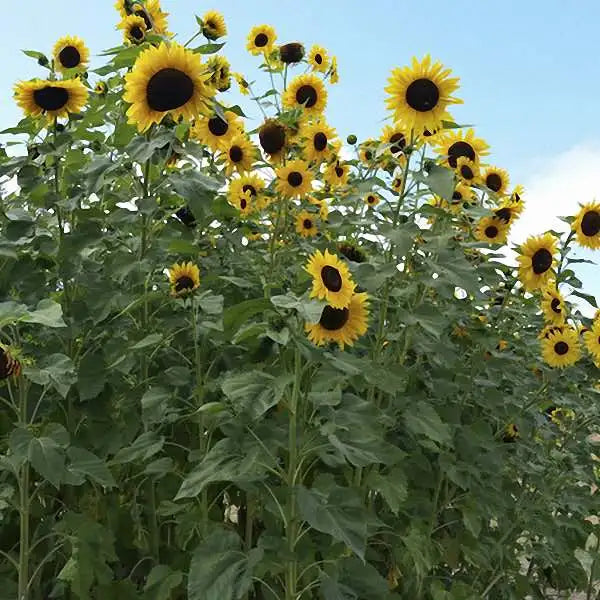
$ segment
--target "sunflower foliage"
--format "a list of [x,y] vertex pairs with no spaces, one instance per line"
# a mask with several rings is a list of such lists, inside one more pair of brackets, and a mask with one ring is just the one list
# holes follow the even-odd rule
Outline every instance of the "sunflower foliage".
[[278,41],[274,28],[263,23],[249,31],[246,48],[256,59],[255,75],[234,72],[223,51],[226,22],[215,10],[191,22],[188,43],[176,43],[158,1],[118,1],[116,19],[124,41],[91,66],[83,39],[59,39],[51,55],[26,51],[40,66],[40,78],[15,85],[15,98],[25,117],[3,134],[14,137],[1,151],[0,282],[0,597],[13,599],[294,600],[398,599],[453,600],[540,598],[553,591],[595,590],[600,535],[596,514],[600,321],[581,314],[582,303],[596,304],[577,278],[573,246],[600,247],[600,205],[585,204],[578,215],[566,216],[567,232],[538,232],[513,252],[506,240],[527,199],[521,186],[509,187],[508,172],[488,164],[488,144],[451,120],[460,80],[429,56],[393,71],[386,89],[389,122],[375,139],[342,138],[326,121],[327,89],[339,80],[337,59],[321,45]]

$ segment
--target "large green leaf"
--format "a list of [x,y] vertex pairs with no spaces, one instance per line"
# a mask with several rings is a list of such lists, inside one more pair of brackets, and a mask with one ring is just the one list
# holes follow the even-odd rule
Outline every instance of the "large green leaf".
[[92,399],[97,397],[103,389],[106,382],[106,369],[103,354],[100,352],[85,354],[79,365],[77,386],[80,398],[83,401]]
[[171,569],[168,565],[161,564],[154,566],[147,578],[144,588],[144,596],[146,600],[170,600],[174,589],[178,587],[183,582],[183,574],[179,571]]
[[39,301],[35,311],[28,312],[22,319],[24,322],[40,324],[49,327],[55,328],[62,327],[67,327],[62,317],[62,309],[61,305],[49,299]]
[[451,431],[448,425],[442,422],[438,414],[431,405],[425,402],[419,402],[409,408],[404,417],[407,427],[415,434],[423,435],[432,440],[441,444],[450,444],[452,439],[451,435]]
[[66,451],[70,462],[67,466],[68,471],[74,475],[79,476],[82,484],[85,477],[108,488],[116,486],[116,482],[106,463],[96,455],[84,449],[72,446]]
[[129,446],[121,449],[115,456],[112,461],[114,464],[131,463],[138,461],[144,461],[149,459],[162,449],[165,439],[163,436],[159,436],[154,432],[150,431],[142,434]]
[[34,469],[43,477],[58,489],[65,476],[65,456],[63,450],[54,439],[47,437],[33,437],[30,442],[29,447],[29,459]]

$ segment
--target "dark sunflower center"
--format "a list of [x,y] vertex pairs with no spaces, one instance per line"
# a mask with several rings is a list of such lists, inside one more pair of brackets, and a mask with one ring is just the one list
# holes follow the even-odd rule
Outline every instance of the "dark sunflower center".
[[211,134],[215,136],[220,137],[226,134],[229,128],[228,123],[218,116],[216,116],[209,119],[208,124],[208,128]]
[[296,171],[293,171],[288,174],[287,179],[288,184],[293,187],[299,187],[301,184],[302,186],[303,178],[302,174]]
[[64,88],[50,85],[33,92],[34,102],[41,108],[46,111],[51,111],[63,108],[67,103],[69,99],[69,92]]
[[368,161],[372,160],[373,156],[373,155],[372,151],[368,150],[366,150],[365,153],[365,157],[367,161]]
[[509,223],[511,218],[511,211],[507,206],[496,211],[495,212],[496,217],[497,217],[503,220],[507,223]]
[[242,189],[244,193],[248,192],[252,195],[250,196],[256,196],[257,194],[255,187],[249,184],[244,184],[246,185],[243,185]]
[[327,143],[327,138],[326,134],[322,132],[319,132],[314,135],[313,142],[314,147],[317,151],[321,152],[326,149]]
[[296,100],[299,104],[303,105],[307,108],[312,108],[316,104],[318,97],[317,91],[315,89],[312,85],[302,85],[296,92]]
[[474,173],[470,166],[466,165],[462,165],[460,171],[463,178],[467,180],[473,179],[474,175]]
[[152,110],[163,112],[176,109],[185,105],[194,96],[194,84],[191,78],[185,73],[177,69],[169,68],[163,68],[152,76],[147,84],[146,93],[147,103]]
[[423,112],[427,112],[435,108],[439,100],[440,96],[439,90],[436,84],[428,78],[419,78],[409,84],[406,90],[405,96],[407,104],[416,111]]
[[130,37],[131,37],[136,40],[142,40],[145,36],[144,32],[141,27],[137,26],[135,26],[130,29]]
[[542,248],[537,250],[532,257],[532,266],[534,273],[538,275],[544,273],[551,267],[552,263],[552,256],[550,252],[546,248]]
[[495,238],[498,234],[499,232],[497,227],[492,225],[489,226],[485,228],[485,236],[491,239]]
[[348,308],[338,309],[330,306],[326,306],[323,311],[319,323],[325,329],[329,331],[335,331],[340,329],[347,323],[349,316],[349,312]]
[[59,60],[61,64],[64,68],[73,68],[79,65],[81,60],[81,55],[77,48],[73,46],[65,46],[60,52],[58,56]]
[[375,197],[371,195],[367,198],[368,203],[372,204],[373,203],[376,201]]
[[138,10],[133,14],[140,17],[144,20],[146,27],[148,31],[152,29],[153,25],[152,21],[149,15],[145,10],[142,9]]
[[339,292],[342,287],[342,278],[340,273],[338,269],[329,265],[327,265],[321,268],[321,278],[325,286],[329,291],[334,292]]
[[210,20],[206,22],[206,27],[211,30],[213,31],[216,30],[216,26],[213,21],[210,21]]
[[596,235],[600,232],[600,213],[594,210],[592,210],[585,213],[582,219],[581,224],[581,229],[584,234],[589,237],[592,237]]
[[395,144],[389,148],[392,153],[398,153],[402,151],[406,144],[406,140],[405,136],[401,133],[395,133],[389,138],[389,143]]
[[451,145],[448,149],[448,162],[451,167],[456,168],[458,158],[463,156],[468,158],[473,161],[475,161],[476,155],[474,150],[472,146],[468,143],[464,141],[457,141]]
[[459,191],[457,191],[455,190],[452,195],[452,200],[455,202],[460,202],[462,199],[462,193]]
[[306,229],[311,229],[313,225],[311,220],[307,218],[303,220],[303,227]]
[[560,300],[556,298],[553,298],[551,302],[551,308],[555,313],[559,314],[561,313],[560,304]]
[[491,191],[498,192],[502,187],[502,179],[499,175],[495,173],[487,174],[486,181],[486,185]]
[[319,65],[321,65],[323,61],[323,58],[321,54],[317,53],[314,58],[315,62]]
[[554,349],[555,353],[562,356],[563,355],[567,354],[569,350],[569,347],[567,343],[563,341],[559,341],[554,345]]
[[262,149],[269,154],[275,154],[281,150],[284,146],[286,141],[285,128],[281,125],[277,123],[270,123],[260,128],[259,134],[259,139]]
[[194,287],[194,281],[188,276],[181,276],[176,280],[175,287],[175,291],[178,292],[191,289]]
[[247,205],[247,200],[245,198],[241,198],[240,202],[240,206],[242,210],[246,209]]
[[230,148],[229,152],[229,156],[232,162],[237,163],[242,161],[244,156],[244,154],[242,148],[236,145],[235,145]]
[[266,46],[268,43],[268,37],[267,35],[263,33],[259,33],[259,34],[255,36],[254,43],[255,46],[260,48]]
[[344,174],[344,170],[342,167],[338,166],[335,167],[335,172],[338,178],[342,178]]

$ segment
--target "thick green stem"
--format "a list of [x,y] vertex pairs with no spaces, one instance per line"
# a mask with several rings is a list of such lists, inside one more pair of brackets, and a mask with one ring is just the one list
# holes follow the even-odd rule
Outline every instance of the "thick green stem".
[[[29,573],[29,546],[30,542],[29,535],[30,502],[29,487],[30,472],[28,462],[24,462],[19,472],[19,501],[20,517],[20,544],[18,578],[18,600],[27,600],[29,595],[28,593]],[[20,376],[18,383],[19,389],[19,424],[24,428],[27,424],[27,398],[23,380]]]

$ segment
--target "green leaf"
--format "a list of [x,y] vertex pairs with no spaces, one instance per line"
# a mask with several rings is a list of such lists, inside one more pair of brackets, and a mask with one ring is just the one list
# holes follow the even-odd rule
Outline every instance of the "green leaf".
[[52,354],[41,359],[37,366],[24,369],[24,374],[31,380],[41,385],[45,385],[51,383],[56,390],[65,398],[70,388],[77,380],[74,364],[70,358],[62,354]]
[[147,600],[170,600],[172,597],[172,591],[182,583],[183,579],[183,575],[180,571],[172,570],[168,565],[155,565],[148,575],[144,589],[144,598]]
[[587,302],[592,306],[595,308],[598,308],[597,302],[595,297],[592,295],[584,293],[578,290],[572,289],[574,290],[571,290],[570,294],[578,297],[585,300]]
[[67,453],[70,463],[67,467],[68,471],[76,475],[89,478],[90,480],[108,488],[114,487],[117,485],[111,472],[105,462],[93,453],[81,448],[75,447],[68,447]]
[[414,179],[425,183],[433,193],[441,197],[446,200],[451,201],[455,186],[454,181],[454,172],[451,170],[431,163],[428,174],[416,173],[415,172]]
[[65,467],[64,469],[65,458],[64,453],[56,441],[48,437],[34,438],[30,441],[29,450],[29,459],[33,467],[36,471],[56,488],[58,489],[65,475]]
[[142,421],[147,425],[162,422],[168,407],[168,401],[171,395],[169,391],[165,387],[155,386],[145,392],[141,400],[142,410]]
[[86,354],[81,361],[79,367],[77,386],[79,392],[80,400],[84,401],[96,398],[102,391],[106,382],[106,367],[103,355],[101,352]]
[[28,460],[30,444],[33,438],[32,433],[27,429],[23,427],[15,427],[10,434],[9,439],[9,447],[19,464],[23,464]]
[[150,346],[154,346],[160,342],[163,339],[163,335],[159,333],[154,333],[148,335],[130,347],[130,350],[138,350],[146,348]]
[[429,439],[442,444],[450,444],[452,440],[451,431],[448,425],[442,422],[439,416],[432,406],[425,402],[418,402],[407,411],[404,416],[407,427],[415,434],[425,435]]
[[208,43],[199,46],[191,50],[196,53],[203,54],[213,54],[217,52],[226,45],[224,43]]
[[257,298],[244,301],[229,307],[223,312],[223,322],[226,338],[230,339],[239,331],[240,327],[248,325],[248,323],[254,316],[258,314],[262,315],[271,305],[268,299],[262,298]]
[[398,467],[394,467],[388,474],[383,475],[376,471],[371,471],[367,479],[368,485],[380,493],[394,514],[397,515],[402,504],[406,501],[408,494],[406,478],[403,471]]
[[27,308],[25,305],[17,303],[13,301],[9,301],[0,303],[0,327],[4,327],[7,325],[20,321],[27,313]]
[[130,463],[138,461],[145,461],[161,450],[164,444],[165,438],[162,436],[159,437],[155,432],[150,431],[140,435],[130,446],[121,449],[115,456],[112,461],[115,464]]
[[167,131],[155,136],[153,136],[148,139],[143,136],[137,136],[132,139],[130,143],[126,146],[125,150],[129,155],[131,159],[143,164],[158,152],[157,151],[166,147],[174,141],[174,136],[171,131]]
[[86,178],[88,190],[91,192],[96,192],[100,190],[104,184],[106,176],[117,169],[119,166],[107,157],[99,156],[93,160],[89,165],[82,170],[82,173]]

